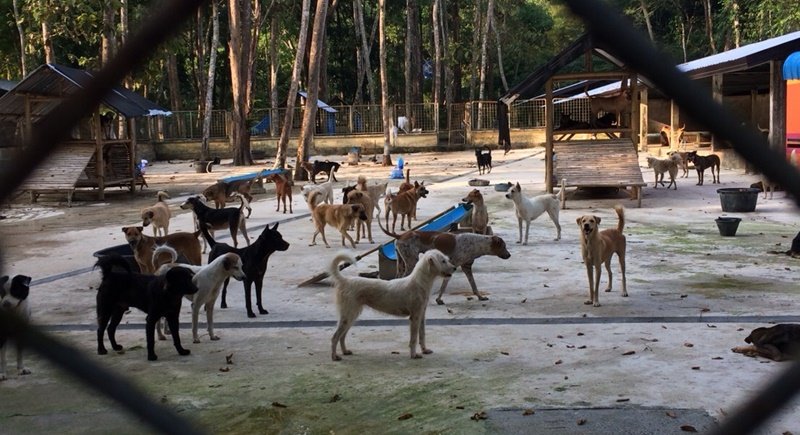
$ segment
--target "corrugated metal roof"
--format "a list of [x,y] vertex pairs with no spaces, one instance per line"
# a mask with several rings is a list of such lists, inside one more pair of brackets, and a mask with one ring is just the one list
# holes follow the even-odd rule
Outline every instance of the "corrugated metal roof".
[[[91,72],[55,64],[45,64],[34,70],[7,93],[0,98],[0,117],[11,118],[17,118],[24,116],[26,96],[37,96],[35,103],[31,105],[32,117],[35,121],[44,116],[52,110],[65,98],[71,95],[90,81],[94,77]],[[169,111],[131,91],[121,87],[116,87],[101,100],[103,104],[128,118],[159,115],[170,115]]]
[[800,80],[800,51],[792,53],[788,56],[784,63],[782,73],[783,71],[783,80]]
[[[330,113],[335,113],[338,111],[337,110],[333,108],[326,103],[321,100],[317,99],[317,106],[318,108]],[[307,100],[308,98],[307,92],[303,91],[298,91],[298,94],[302,97]]]

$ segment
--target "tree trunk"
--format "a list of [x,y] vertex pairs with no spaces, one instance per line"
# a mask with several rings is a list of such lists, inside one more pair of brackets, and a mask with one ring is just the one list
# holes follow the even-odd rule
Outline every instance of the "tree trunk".
[[388,88],[388,82],[386,62],[386,38],[385,23],[386,7],[385,0],[378,0],[379,42],[379,66],[381,85],[381,100],[383,127],[384,133],[383,162],[383,166],[392,166],[390,151],[390,132],[392,125],[390,117],[390,110]]
[[422,81],[420,76],[421,66],[421,41],[419,17],[420,12],[417,0],[407,0],[406,9],[407,20],[406,33],[405,56],[405,116],[410,119],[414,118],[411,104],[421,102],[421,97],[420,84]]
[[248,71],[251,63],[249,57],[251,52],[252,6],[250,0],[228,0],[229,22],[229,43],[228,47],[231,76],[232,102],[231,119],[231,145],[233,153],[233,163],[238,166],[245,165],[251,165],[253,161],[250,151],[250,137],[247,118],[249,110],[247,93],[250,88]]
[[741,28],[739,16],[740,14],[739,0],[731,0],[732,18],[732,23],[734,38],[734,47],[736,48],[740,47],[741,39]]
[[181,106],[182,104],[180,90],[180,84],[178,76],[177,55],[171,51],[167,53],[167,75],[168,81],[170,102],[172,111],[177,111],[182,110]]
[[106,65],[113,57],[115,50],[115,30],[116,26],[115,19],[116,10],[114,2],[107,1],[103,3],[103,21],[101,39],[101,64]]
[[[42,41],[45,54],[45,63],[54,63],[56,62],[53,42],[48,21],[49,18],[46,13],[45,15],[41,17],[41,25]],[[50,10],[49,2],[46,0],[42,0],[42,6],[46,11]]]
[[713,30],[713,22],[712,13],[711,0],[703,0],[702,2],[704,10],[706,31],[707,37],[709,42],[709,46],[711,50],[711,54],[716,54],[717,52],[716,44],[714,39]]
[[[444,102],[446,110],[446,121],[445,128],[449,128],[449,124],[451,117],[451,110],[454,99],[454,84],[452,64],[452,59],[450,46],[446,5],[442,3],[442,0],[436,0],[440,3],[439,12],[439,20],[441,31],[441,43],[440,41],[441,50],[444,79],[444,100],[437,108]],[[436,131],[440,129],[440,117],[437,113],[436,126]]]
[[13,0],[13,13],[16,26],[18,33],[19,40],[20,46],[20,68],[21,66],[22,77],[27,76],[27,67],[26,44],[26,37],[25,32],[22,26],[22,18],[19,11],[18,4],[18,0]]
[[[440,11],[442,4],[441,0],[433,0],[432,11],[432,24],[434,51],[433,101],[436,113],[441,104],[441,90],[442,86],[441,82],[442,60],[442,49],[440,25],[441,16]],[[438,115],[434,120],[434,127],[438,132]]]
[[481,34],[481,46],[480,75],[479,92],[478,97],[480,101],[485,101],[485,91],[488,69],[487,71],[488,57],[488,44],[489,34],[491,30],[491,18],[494,13],[494,0],[488,0],[487,7],[487,13]]
[[506,93],[509,89],[507,81],[505,74],[502,57],[502,52],[500,36],[496,24],[496,20],[494,15],[490,16],[491,25],[494,30],[495,37],[497,49],[497,59],[500,76],[503,87]]
[[651,42],[655,42],[655,39],[649,12],[646,5],[646,0],[640,0],[641,9],[645,22],[649,37]]
[[[367,36],[364,23],[363,8],[361,0],[354,0],[354,6],[357,10],[357,24],[362,37],[361,40],[361,49],[363,64],[363,69],[366,78],[369,97],[367,101],[375,102],[377,93],[370,61],[371,36],[369,39]],[[377,18],[373,21],[373,25],[371,34],[374,35],[376,25],[378,20]]]
[[317,104],[319,93],[319,82],[322,53],[324,46],[325,29],[328,0],[317,0],[309,56],[308,85],[302,125],[298,144],[295,176],[295,180],[307,180],[308,177],[300,162],[307,162],[309,155],[313,150],[313,143],[318,109]]
[[[363,84],[365,71],[364,70],[363,53],[362,45],[357,43],[356,46],[356,70],[357,84],[353,101],[353,105],[361,105],[363,102]],[[362,32],[363,22],[363,16],[359,16],[359,10],[357,7],[358,0],[353,0],[353,5],[352,9],[353,13],[353,20],[356,40],[363,40],[364,37]]]
[[201,153],[201,160],[205,161],[209,159],[209,143],[211,124],[213,105],[213,94],[215,79],[217,56],[217,49],[219,45],[219,17],[217,1],[212,0],[212,36],[209,51],[208,71],[206,83],[206,89],[204,107],[203,130]]
[[470,80],[469,99],[474,101],[478,85],[478,78],[480,74],[479,70],[481,61],[479,58],[480,57],[481,27],[481,0],[476,0],[474,8],[475,6],[473,26],[472,57],[471,55],[472,65],[470,68]]
[[277,11],[272,14],[270,22],[269,56],[270,62],[270,136],[274,137],[277,133],[278,123],[278,100],[279,96],[278,81],[279,66],[278,51],[279,24]]
[[[287,100],[286,111],[277,150],[277,154],[274,168],[285,168],[289,137],[292,129],[294,110],[305,54],[307,31],[310,13],[310,0],[303,0],[299,37],[297,48]],[[300,164],[296,170],[300,170]]]

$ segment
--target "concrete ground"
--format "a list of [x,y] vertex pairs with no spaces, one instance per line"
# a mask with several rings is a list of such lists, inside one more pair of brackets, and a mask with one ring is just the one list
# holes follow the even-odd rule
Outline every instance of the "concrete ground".
[[[330,339],[337,319],[333,293],[327,281],[303,288],[296,285],[324,269],[341,247],[333,231],[327,231],[332,247],[308,246],[313,230],[300,194],[294,196],[294,215],[277,214],[272,193],[258,195],[247,227],[254,238],[266,224],[286,220],[278,228],[292,247],[271,257],[265,281],[265,306],[271,314],[247,319],[241,283],[231,284],[227,309],[215,310],[219,340],[191,344],[188,303],[183,307],[181,335],[192,355],[179,357],[169,342],[157,342],[158,362],[146,361],[142,313],[134,311],[125,317],[118,338],[127,351],[96,356],[94,300],[100,272],[91,270],[94,251],[125,242],[120,227],[136,223],[139,208],[153,202],[156,189],[167,189],[172,196],[172,231],[192,229],[191,216],[176,207],[183,199],[221,176],[255,169],[224,166],[212,174],[195,174],[186,162],[158,163],[147,169],[150,188],[132,198],[126,193],[112,194],[105,202],[86,201],[67,209],[56,202],[33,206],[17,200],[0,211],[5,272],[31,274],[35,284],[30,297],[35,322],[110,370],[124,374],[153,398],[212,433],[517,433],[656,434],[708,429],[731,413],[787,365],[732,353],[753,328],[777,321],[800,321],[796,298],[800,260],[767,252],[785,251],[800,228],[797,207],[780,191],[771,201],[759,197],[756,212],[733,214],[743,219],[735,237],[721,237],[713,219],[723,215],[716,188],[749,186],[758,177],[723,169],[721,185],[696,186],[695,172],[678,180],[678,190],[655,189],[642,155],[646,187],[641,209],[622,192],[596,196],[576,192],[561,212],[562,240],[553,242],[556,230],[545,214],[532,223],[529,246],[518,245],[513,204],[490,186],[483,188],[494,233],[504,238],[513,256],[507,260],[485,257],[475,262],[475,279],[489,301],[474,300],[465,277],[459,271],[450,282],[443,307],[432,302],[428,309],[428,344],[435,352],[418,361],[408,359],[408,322],[366,309],[347,341],[354,354],[337,363],[330,360]],[[26,364],[34,374],[0,382],[0,433],[145,433],[151,430],[106,398],[72,380],[38,355],[27,355]],[[575,220],[587,212],[601,216],[604,229],[617,225],[612,207],[619,202],[626,207],[628,299],[620,296],[620,272],[614,260],[614,291],[600,294],[601,307],[584,306],[588,287]],[[418,203],[420,221],[459,201],[471,188],[466,181],[477,176],[472,152],[403,155],[414,179],[425,180],[432,194]],[[494,183],[518,180],[529,197],[543,192],[544,164],[541,148],[496,155],[494,171],[482,177]],[[800,432],[800,402],[794,402],[763,429],[762,433]],[[388,177],[389,169],[364,163],[341,168],[336,190],[363,173],[373,180]],[[349,274],[377,270],[376,253],[343,272]],[[376,243],[388,239],[372,224]],[[362,242],[355,253],[377,246]]]

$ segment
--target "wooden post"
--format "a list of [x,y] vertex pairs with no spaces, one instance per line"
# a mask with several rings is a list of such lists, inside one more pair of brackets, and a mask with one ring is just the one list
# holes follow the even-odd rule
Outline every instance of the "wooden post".
[[96,169],[97,173],[98,191],[98,200],[104,200],[105,176],[104,145],[104,141],[99,112],[95,112],[92,117],[92,122],[95,139],[95,154],[97,166]]
[[678,148],[677,139],[677,130],[679,127],[679,117],[680,119],[679,107],[676,105],[674,100],[670,100],[670,131],[669,135],[670,145],[670,150],[674,150]]
[[[712,76],[712,96],[715,101],[722,105],[723,101],[723,94],[722,90],[723,86],[723,74],[716,74]],[[711,152],[715,151],[720,148],[720,145],[716,135],[712,135]]]
[[641,141],[640,133],[641,129],[640,122],[640,111],[638,87],[638,76],[635,74],[631,74],[630,81],[629,90],[631,98],[631,113],[630,118],[631,138],[634,145],[634,149],[638,152]]
[[769,115],[770,119],[768,140],[771,148],[780,151],[782,155],[785,155],[786,137],[787,128],[786,123],[786,82],[782,76],[783,61],[779,60],[774,60],[770,62],[770,94]]
[[135,168],[138,163],[136,162],[137,154],[137,145],[136,122],[135,118],[128,118],[128,128],[129,150],[129,170],[132,178],[131,183],[131,193],[135,193],[136,183],[137,181]]
[[554,121],[553,112],[553,79],[548,79],[545,86],[546,93],[545,116],[546,136],[545,165],[545,185],[547,193],[553,193],[553,181],[554,167],[553,156],[554,152],[553,147],[553,125]]
[[640,126],[639,135],[639,150],[643,151],[647,148],[648,142],[647,136],[649,129],[649,120],[648,93],[648,89],[644,86],[640,91],[640,101],[639,122]]

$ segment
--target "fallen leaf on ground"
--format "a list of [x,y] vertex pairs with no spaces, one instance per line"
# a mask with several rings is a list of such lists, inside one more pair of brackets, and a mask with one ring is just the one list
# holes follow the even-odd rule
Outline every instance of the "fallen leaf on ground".
[[712,360],[721,360],[724,358],[722,357],[716,356],[718,357],[713,357]]
[[526,303],[527,302],[527,298],[525,298],[520,302],[522,303]]
[[509,352],[503,351],[499,352],[503,355],[507,355],[505,356],[509,355]]
[[708,308],[703,308],[702,307],[701,312],[708,312],[711,310]]
[[619,398],[621,399],[617,399],[616,402],[627,402],[631,400],[628,398]]
[[581,418],[576,421],[576,424],[580,426],[585,424],[587,420],[583,418]]
[[401,352],[396,351],[392,351],[391,354],[398,354]]
[[331,403],[333,403],[338,401],[341,400],[341,396],[339,394],[335,394],[331,397],[330,402]]
[[218,370],[221,372],[229,372],[230,370],[230,368],[228,367],[222,367]]
[[680,426],[680,429],[685,432],[697,432],[697,430],[694,426],[688,425],[684,425]]
[[532,409],[525,409],[522,414],[523,416],[527,416],[532,415],[536,412]]
[[275,401],[270,404],[274,407],[281,408],[287,408],[287,405],[283,404],[279,402],[275,402]]
[[578,349],[586,349],[587,346],[586,345],[582,345],[578,347],[576,348]]
[[562,364],[562,360],[558,359],[560,360],[555,361],[554,364],[557,365]]
[[488,417],[485,411],[481,411],[473,414],[470,418],[471,419],[476,421],[480,420],[484,420],[488,418]]
[[694,346],[692,343],[686,342],[684,344],[685,347],[690,347],[690,348]]
[[689,296],[686,294],[682,294],[681,293],[680,298],[685,298]]
[[580,336],[584,336],[585,334],[581,332],[579,332],[575,335]]
[[666,414],[668,417],[672,418],[676,418],[676,414],[675,413],[671,411],[667,411]]
[[410,413],[405,413],[398,417],[398,420],[406,420],[411,418],[414,416]]
[[717,326],[715,325],[707,324],[706,326],[710,328],[717,328]]
[[632,355],[636,353],[635,351],[631,350],[632,351],[627,351],[621,354],[624,356],[627,356]]
[[232,353],[228,355],[226,355],[226,363],[230,365],[231,364],[233,364],[233,359],[232,359],[234,354]]
[[557,338],[562,339],[563,339],[563,336],[561,335],[557,335]]
[[694,366],[690,368],[693,370],[700,370],[700,366]]
[[461,405],[457,406],[454,408],[461,410],[465,409],[465,407]]

